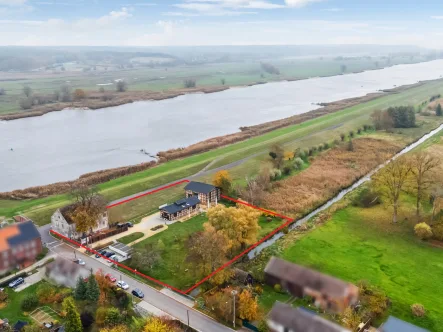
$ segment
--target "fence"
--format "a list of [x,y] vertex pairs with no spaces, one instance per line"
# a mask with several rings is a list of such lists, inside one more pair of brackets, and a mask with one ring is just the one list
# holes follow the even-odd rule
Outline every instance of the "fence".
[[87,244],[85,243],[91,244],[112,236],[118,234],[122,233],[128,230],[128,226],[124,226],[119,228],[115,228],[103,231],[103,232],[95,234],[90,235],[83,239],[82,240],[82,244]]

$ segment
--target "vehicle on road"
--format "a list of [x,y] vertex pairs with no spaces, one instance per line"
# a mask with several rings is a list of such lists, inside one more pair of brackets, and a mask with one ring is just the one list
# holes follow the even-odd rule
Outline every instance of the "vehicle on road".
[[144,293],[139,289],[137,288],[133,290],[132,291],[131,293],[135,296],[141,299],[144,298]]
[[86,264],[83,260],[79,259],[75,259],[77,260],[74,260],[74,263],[84,266]]
[[21,277],[18,278],[13,281],[9,283],[9,287],[11,288],[15,288],[21,284],[25,283],[24,282],[24,279]]
[[99,257],[104,256],[108,253],[104,250],[100,251],[99,250],[98,254],[95,255],[96,258],[101,258]]
[[105,278],[112,282],[116,282],[117,279],[109,273],[105,275]]
[[129,289],[129,285],[124,281],[118,281],[117,283],[117,287],[118,287],[125,290]]

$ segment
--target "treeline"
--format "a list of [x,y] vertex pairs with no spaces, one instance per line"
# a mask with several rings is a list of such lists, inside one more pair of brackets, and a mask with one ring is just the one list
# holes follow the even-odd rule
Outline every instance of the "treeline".
[[377,110],[372,113],[371,117],[373,121],[376,130],[389,130],[393,128],[411,128],[416,127],[416,114],[414,108],[411,106],[400,106],[398,107],[391,107],[386,110]]

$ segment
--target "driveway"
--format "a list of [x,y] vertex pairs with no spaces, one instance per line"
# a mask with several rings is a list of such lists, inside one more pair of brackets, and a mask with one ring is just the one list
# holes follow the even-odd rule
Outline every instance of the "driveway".
[[30,276],[25,278],[25,282],[14,289],[15,292],[19,292],[25,289],[30,286],[35,284],[42,280],[44,275],[44,268],[40,269],[39,269],[37,273],[35,273]]

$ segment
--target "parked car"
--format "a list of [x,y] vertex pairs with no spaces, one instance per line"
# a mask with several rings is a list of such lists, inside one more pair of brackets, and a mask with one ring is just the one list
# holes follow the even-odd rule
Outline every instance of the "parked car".
[[109,257],[109,260],[118,261],[117,257],[114,253],[113,255]]
[[137,297],[142,299],[143,297],[144,299],[144,294],[140,289],[136,288],[137,289],[132,290],[132,294]]
[[106,252],[106,254],[104,256],[108,258],[114,255],[114,253],[112,252]]
[[83,260],[79,259],[74,260],[74,263],[76,263],[83,266],[86,264]]
[[9,287],[11,288],[15,288],[21,284],[25,283],[24,282],[24,279],[21,277],[18,278],[13,281],[9,283]]
[[129,227],[133,227],[134,226],[133,223],[129,222],[126,222],[125,225]]
[[99,257],[104,256],[108,253],[104,250],[100,251],[99,250],[98,254],[95,255],[96,258],[101,258]]
[[125,226],[125,224],[119,223],[115,226],[118,228],[121,228]]
[[116,282],[117,279],[115,277],[108,273],[108,274],[105,275],[105,278],[112,282]]
[[118,281],[117,283],[117,287],[118,287],[125,290],[129,289],[129,285],[124,281]]

